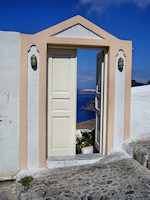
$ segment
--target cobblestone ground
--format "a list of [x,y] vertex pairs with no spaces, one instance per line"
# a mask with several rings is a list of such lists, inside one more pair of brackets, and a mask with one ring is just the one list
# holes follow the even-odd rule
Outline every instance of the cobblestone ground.
[[16,192],[16,183],[14,182],[8,181],[4,181],[6,182],[0,182],[0,200],[18,200],[18,198]]
[[[71,167],[63,169],[48,170],[40,176],[34,179],[29,188],[24,187],[19,183],[17,183],[16,190],[17,191],[16,195],[18,195],[17,199],[22,200],[32,200],[30,199],[39,200],[73,200],[77,199],[82,200],[118,200],[133,200],[137,199],[142,200],[150,200],[150,170],[142,166],[136,161],[130,158],[110,163],[104,164],[97,163],[97,164],[90,166]],[[16,199],[15,195],[11,197],[11,194],[14,195],[14,183],[9,183],[13,185],[13,190],[7,195],[9,188],[1,182],[0,187],[0,199],[5,200],[12,199]]]

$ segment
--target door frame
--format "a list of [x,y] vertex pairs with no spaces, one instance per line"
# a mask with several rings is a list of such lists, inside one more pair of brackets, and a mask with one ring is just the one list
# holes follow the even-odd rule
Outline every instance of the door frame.
[[[60,45],[56,46],[52,45],[48,45],[47,50],[47,71],[48,69],[48,49],[77,49],[75,50],[81,49],[96,50],[103,51],[105,55],[104,58],[104,66],[105,70],[104,77],[105,81],[104,86],[104,113],[103,115],[104,117],[102,121],[103,131],[102,135],[104,136],[102,138],[100,134],[100,136],[102,140],[101,143],[102,143],[100,149],[99,153],[103,154],[101,155],[106,155],[106,132],[107,120],[106,122],[107,116],[107,81],[108,75],[107,77],[108,65],[108,48],[100,47],[96,47],[75,46],[74,45],[72,46],[67,45],[67,46]],[[46,134],[47,139],[46,144],[46,160],[48,157],[48,84],[47,85],[46,90],[47,101],[46,103],[47,107],[46,124],[47,129]],[[48,73],[47,74],[47,83],[48,83]],[[76,72],[76,79],[77,77],[77,70]],[[76,61],[78,57],[78,55],[77,54]],[[77,89],[77,85],[76,83],[76,87]],[[76,96],[77,98],[77,94],[76,92]],[[96,65],[95,67],[97,68]],[[76,82],[77,84],[77,81]]]

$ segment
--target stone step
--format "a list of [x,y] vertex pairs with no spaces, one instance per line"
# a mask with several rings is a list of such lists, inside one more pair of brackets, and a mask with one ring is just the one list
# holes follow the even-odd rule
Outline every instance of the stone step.
[[149,169],[150,169],[150,137],[149,135],[135,140],[129,140],[124,142],[123,146],[123,150],[131,156],[136,160],[143,166]]

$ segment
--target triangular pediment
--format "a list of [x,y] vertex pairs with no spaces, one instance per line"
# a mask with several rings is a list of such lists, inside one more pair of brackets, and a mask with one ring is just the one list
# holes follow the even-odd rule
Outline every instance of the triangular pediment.
[[71,18],[58,24],[47,29],[36,34],[42,37],[53,38],[66,38],[90,39],[99,39],[102,41],[109,41],[113,39],[117,39],[117,38],[105,31],[88,20],[78,15],[76,16]]
[[58,33],[53,35],[55,37],[61,37],[76,38],[82,38],[97,39],[103,39],[102,37],[92,31],[80,24],[77,24],[64,30]]

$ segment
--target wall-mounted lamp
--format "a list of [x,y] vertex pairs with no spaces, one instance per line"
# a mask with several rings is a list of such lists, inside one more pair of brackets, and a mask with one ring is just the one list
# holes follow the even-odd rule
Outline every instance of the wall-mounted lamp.
[[37,68],[37,59],[35,55],[32,55],[31,58],[31,66],[33,69],[34,70],[38,69]]
[[119,58],[118,63],[118,69],[121,73],[123,71],[124,63],[124,59],[123,58]]

